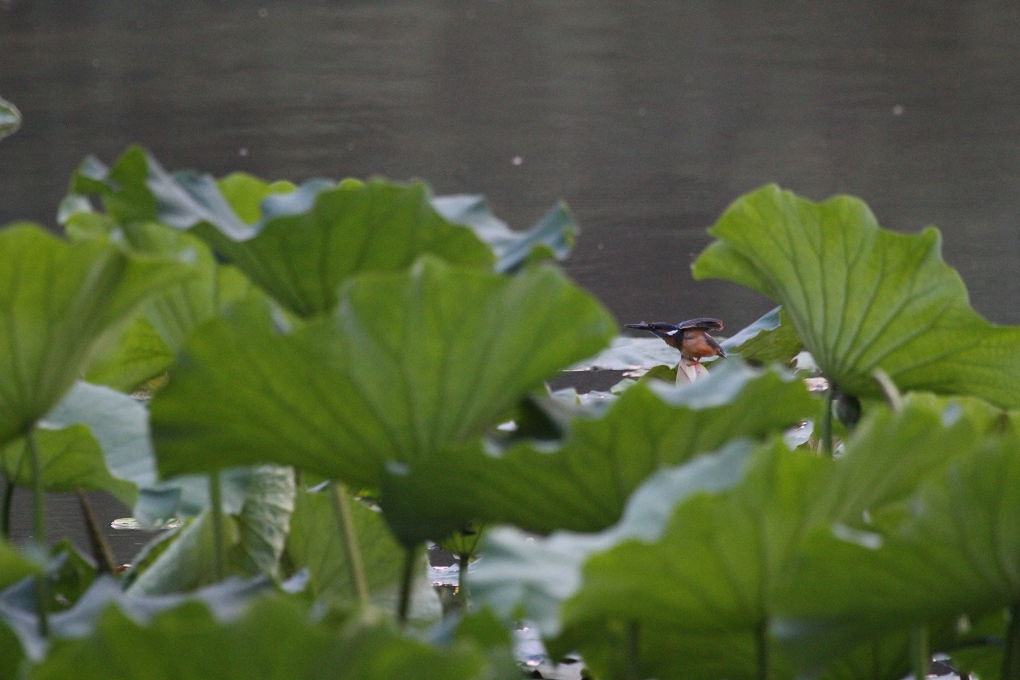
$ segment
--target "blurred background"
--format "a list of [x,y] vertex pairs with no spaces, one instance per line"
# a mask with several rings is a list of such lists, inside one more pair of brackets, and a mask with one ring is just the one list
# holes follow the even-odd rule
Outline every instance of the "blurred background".
[[1007,0],[734,1],[730,0],[445,0],[302,1],[180,0],[173,2],[0,0],[0,95],[19,107],[25,119],[21,131],[0,143],[0,224],[27,218],[55,227],[55,210],[75,166],[90,152],[110,163],[131,143],[146,145],[169,170],[192,168],[218,175],[241,169],[270,179],[383,175],[394,180],[425,179],[437,194],[482,193],[500,216],[517,229],[531,226],[561,197],[569,203],[583,232],[566,271],[605,302],[621,323],[717,316],[734,332],[773,306],[761,296],[727,283],[692,281],[688,266],[709,241],[705,231],[733,199],[765,183],[775,182],[815,200],[845,192],[865,198],[885,227],[910,233],[933,223],[944,232],[944,258],[961,272],[977,309],[994,323],[1020,323],[1020,227],[1020,4]]

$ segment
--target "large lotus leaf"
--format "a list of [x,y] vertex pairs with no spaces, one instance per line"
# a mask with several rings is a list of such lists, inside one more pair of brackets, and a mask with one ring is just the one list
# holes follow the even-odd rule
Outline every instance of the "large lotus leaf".
[[887,505],[901,501],[915,492],[919,483],[926,477],[951,461],[962,451],[972,449],[980,441],[982,424],[980,418],[970,416],[954,403],[940,404],[923,394],[911,394],[901,412],[896,412],[884,407],[876,408],[861,421],[854,433],[845,443],[843,455],[824,484],[825,488],[817,510],[820,519],[861,528],[865,517]]
[[119,339],[92,362],[84,377],[91,383],[108,386],[124,392],[131,392],[151,380],[165,373],[173,362],[174,354],[152,324],[144,314],[137,314],[123,331]]
[[52,409],[105,344],[116,339],[116,334],[147,296],[188,275],[187,268],[173,261],[140,259],[102,242],[66,243],[33,226],[21,225],[0,230],[0,442],[5,443],[25,432]]
[[818,205],[770,185],[738,199],[709,232],[718,239],[693,264],[695,278],[721,277],[758,290],[781,304],[801,339],[825,375],[844,392],[861,396],[882,396],[872,373],[879,367],[902,389],[976,395],[1006,408],[1020,405],[1020,328],[991,326],[970,307],[965,286],[957,273],[942,260],[940,235],[933,227],[915,235],[903,235],[881,229],[863,201],[840,195]]
[[[224,513],[224,557],[226,573],[252,577],[260,573],[275,574],[286,540],[295,500],[294,472],[288,468],[266,465],[253,469],[241,509],[235,513]],[[212,583],[215,579],[213,525],[210,513],[205,511],[186,523],[175,533],[158,538],[139,555],[128,577],[130,594],[149,595],[184,592]]]
[[611,661],[615,652],[602,642],[603,631],[629,627],[637,628],[636,664],[642,677],[666,678],[697,677],[757,678],[759,645],[765,645],[779,678],[787,666],[766,631],[774,606],[773,593],[777,583],[783,579],[796,552],[817,495],[818,483],[828,472],[831,462],[812,454],[786,451],[781,445],[758,451],[739,484],[716,495],[701,494],[679,502],[658,540],[630,540],[592,557],[585,563],[582,588],[562,606],[564,629],[556,645],[563,649],[576,648],[601,677],[625,677]]
[[17,108],[12,104],[4,99],[0,98],[0,140],[18,130],[21,124],[21,115]]
[[5,589],[28,576],[40,572],[40,568],[19,551],[4,538],[0,538],[0,590]]
[[312,623],[295,603],[269,599],[255,601],[239,620],[225,624],[218,622],[201,602],[187,602],[156,615],[147,625],[140,625],[115,606],[109,607],[98,619],[95,630],[87,637],[55,640],[46,659],[34,667],[29,677],[40,680],[47,678],[73,678],[88,679],[131,678],[135,680],[228,678],[249,679],[258,678],[286,680],[315,677],[318,665],[328,656],[336,636],[327,625]]
[[[156,483],[155,464],[149,439],[148,415],[144,406],[130,397],[108,388],[77,382],[60,403],[38,423],[35,435],[41,457],[44,488],[49,491],[71,492],[79,488],[108,491],[128,506],[135,504],[138,488]],[[31,465],[27,439],[23,437],[10,443],[0,451],[0,461],[6,476],[18,485],[28,487],[32,482]]]
[[809,538],[791,576],[790,585],[782,594],[782,623],[778,629],[797,653],[813,663],[839,654],[842,641],[860,639],[871,633],[953,618],[963,613],[984,613],[1020,602],[1020,522],[1014,509],[1020,505],[1020,442],[1011,434],[998,441],[965,448],[952,460],[923,481],[917,494],[887,508],[873,520],[882,530],[852,530],[839,525],[820,529]]
[[[230,203],[213,178],[187,171],[170,175],[141,148],[130,148],[111,169],[90,158],[79,168],[71,187],[78,193],[102,193],[108,212],[122,222],[156,220],[181,230],[191,230],[239,267],[249,278],[294,313],[303,316],[323,314],[334,308],[341,283],[354,274],[369,271],[399,271],[405,269],[426,252],[453,263],[490,267],[494,254],[470,229],[450,224],[431,207],[427,188],[423,184],[400,185],[382,181],[334,183],[315,179],[290,192],[276,193],[256,182],[229,182]],[[259,220],[247,223],[231,205],[241,206],[246,218],[251,216],[250,204],[257,198],[261,200]]]
[[236,618],[244,609],[253,596],[273,590],[273,582],[267,577],[244,580],[232,578],[187,595],[174,595],[151,597],[133,596],[125,593],[116,579],[110,576],[100,576],[94,580],[71,608],[49,615],[51,639],[40,637],[35,604],[34,586],[31,580],[22,581],[0,593],[0,615],[17,634],[28,657],[37,661],[43,657],[51,640],[57,638],[75,638],[94,633],[99,617],[114,603],[135,621],[144,625],[159,613],[185,602],[196,600],[204,603],[220,622]]
[[456,195],[433,198],[432,205],[443,217],[453,223],[471,227],[479,237],[491,247],[497,258],[496,270],[502,273],[517,272],[525,263],[552,256],[560,260],[565,259],[573,248],[578,229],[566,205],[561,203],[544,216],[539,222],[526,232],[514,232],[501,220],[495,217],[484,197],[475,195]]
[[[315,597],[322,598],[336,608],[351,607],[357,603],[358,593],[350,572],[346,544],[329,489],[315,493],[299,493],[287,543],[287,551],[294,567],[308,569],[310,591]],[[404,566],[405,552],[390,532],[380,513],[359,501],[346,499],[350,509],[364,573],[372,602],[386,611],[395,611]],[[434,620],[441,616],[441,608],[436,594],[426,577],[426,562],[424,554],[418,567],[411,604],[411,617],[420,620]]]
[[558,531],[545,538],[510,527],[497,527],[486,531],[480,552],[485,556],[471,571],[472,597],[490,605],[502,616],[510,618],[526,618],[535,623],[544,636],[555,636],[562,630],[559,615],[561,603],[576,594],[581,585],[581,569],[589,557],[632,539],[648,542],[659,540],[676,503],[703,492],[717,492],[732,487],[740,481],[752,449],[750,442],[738,441],[728,445],[718,454],[701,456],[679,467],[662,469],[654,474],[632,494],[621,521],[607,530],[595,534]]
[[265,307],[245,306],[198,329],[186,345],[167,388],[158,393],[151,404],[153,431],[161,473],[169,475],[261,461],[288,464],[346,482],[354,488],[377,487],[386,463],[423,461],[449,445],[472,439],[494,425],[529,391],[555,372],[602,347],[613,333],[613,320],[601,306],[552,267],[538,266],[512,278],[424,259],[409,272],[358,276],[344,288],[336,314],[287,333],[276,328]]
[[381,502],[390,524],[405,543],[414,544],[426,538],[440,540],[473,522],[514,524],[522,529],[544,533],[559,529],[588,532],[599,531],[618,521],[632,491],[659,467],[679,465],[697,454],[715,450],[733,438],[758,437],[796,425],[816,407],[803,382],[772,371],[761,371],[731,360],[703,380],[681,388],[658,383],[637,385],[625,391],[607,412],[596,418],[578,418],[571,424],[569,434],[558,450],[550,451],[549,445],[523,442],[496,456],[480,442],[448,450],[437,456],[386,475]]
[[387,680],[394,678],[418,678],[425,680],[509,679],[519,677],[519,671],[491,665],[478,645],[463,639],[444,649],[402,636],[388,621],[354,621],[340,632],[326,622],[314,622],[297,602],[276,597],[256,599],[239,617],[223,623],[199,602],[186,602],[160,612],[143,626],[114,606],[104,611],[88,637],[55,640],[48,657],[33,668],[29,677],[38,680],[73,677],[85,680],[119,677],[137,680],[203,680],[210,678],[257,680],[330,679]]

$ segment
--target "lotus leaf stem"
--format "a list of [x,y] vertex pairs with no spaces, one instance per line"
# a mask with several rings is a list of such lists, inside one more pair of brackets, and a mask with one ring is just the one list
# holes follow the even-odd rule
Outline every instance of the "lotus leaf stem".
[[225,576],[224,551],[224,521],[222,505],[222,495],[219,471],[209,473],[209,492],[213,539],[213,577],[216,582],[222,581]]
[[769,666],[770,662],[769,649],[768,620],[762,620],[756,628],[757,675],[757,680],[768,680],[770,671]]
[[910,639],[911,663],[915,680],[924,680],[927,676],[930,666],[931,658],[929,642],[929,632],[927,626],[919,626],[911,630]]
[[397,617],[401,627],[405,626],[407,622],[410,609],[411,593],[418,551],[416,546],[409,546],[405,548],[405,560],[398,607]]
[[345,485],[337,482],[330,484],[331,494],[338,524],[345,548],[348,570],[353,588],[357,595],[359,603],[363,607],[369,606],[370,602],[369,590],[362,557],[358,534],[349,503],[351,502],[350,494]]
[[6,540],[10,540],[10,522],[15,484],[9,479],[5,479],[4,489],[2,501],[0,501],[0,536]]
[[117,574],[117,565],[113,552],[96,516],[86,493],[83,489],[79,488],[77,492],[79,503],[86,525],[88,538],[93,555],[96,560],[98,573]]
[[626,674],[627,680],[641,680],[640,667],[639,639],[640,629],[639,620],[630,620],[627,625],[626,652]]
[[836,390],[835,386],[830,380],[829,387],[824,398],[824,410],[822,415],[821,430],[821,440],[822,452],[827,456],[831,458],[833,454],[833,436],[832,432],[833,406]]
[[471,557],[471,553],[463,553],[458,555],[458,563],[459,567],[458,574],[458,596],[461,610],[467,611],[469,606],[469,586],[468,571]]
[[1014,604],[1009,607],[1010,617],[1007,632],[1006,645],[1004,654],[1002,676],[1003,680],[1020,680],[1020,604]]
[[[34,506],[34,533],[36,542],[45,549],[47,548],[47,536],[45,502],[41,457],[36,437],[36,431],[34,427],[27,432],[27,440],[31,460],[33,480],[32,487]],[[45,567],[42,573],[38,574],[35,578],[35,586],[39,616],[39,633],[43,638],[48,637],[49,629],[47,609],[49,601],[49,589]]]

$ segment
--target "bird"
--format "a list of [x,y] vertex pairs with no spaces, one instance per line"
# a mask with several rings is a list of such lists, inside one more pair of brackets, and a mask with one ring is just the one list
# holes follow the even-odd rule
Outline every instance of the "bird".
[[709,330],[719,331],[723,329],[723,321],[713,318],[695,318],[675,325],[663,322],[625,324],[626,327],[652,332],[672,347],[678,349],[684,359],[693,364],[698,364],[701,359],[714,356],[726,357],[725,352],[718,342],[708,334]]

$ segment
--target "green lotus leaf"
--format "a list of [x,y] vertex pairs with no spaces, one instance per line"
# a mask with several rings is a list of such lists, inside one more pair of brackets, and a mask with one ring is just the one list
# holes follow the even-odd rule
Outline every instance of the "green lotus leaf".
[[35,227],[23,225],[0,230],[0,442],[5,443],[23,434],[53,408],[106,343],[112,343],[146,297],[187,276],[187,268],[173,261],[133,258],[117,248],[100,242],[66,243]]
[[679,465],[697,454],[712,451],[736,437],[761,437],[794,426],[814,411],[814,401],[801,380],[772,371],[761,371],[731,360],[704,379],[682,388],[660,384],[637,385],[625,391],[604,415],[574,419],[568,435],[558,450],[551,451],[549,445],[523,442],[496,456],[480,442],[448,450],[437,456],[386,475],[381,501],[388,521],[404,542],[412,545],[426,538],[439,540],[472,523],[510,523],[526,530],[545,533],[558,529],[598,532],[619,520],[630,494],[658,468]]
[[737,333],[720,343],[728,354],[738,355],[747,361],[762,364],[774,362],[787,364],[803,349],[803,344],[784,313],[781,307],[777,307]]
[[945,394],[970,394],[1007,408],[1020,407],[1020,328],[993,326],[970,307],[965,286],[957,273],[941,259],[941,236],[933,227],[913,236],[882,230],[863,201],[840,195],[818,205],[770,185],[738,199],[709,231],[719,240],[710,245],[692,266],[695,278],[724,278],[758,290],[781,304],[805,346],[826,376],[844,392],[859,396],[882,396],[872,372],[880,367],[901,390],[927,390]]
[[475,270],[455,268],[428,258],[406,273],[364,275],[353,280],[343,289],[336,313],[288,332],[278,329],[265,306],[247,305],[198,329],[180,355],[169,386],[157,394],[151,405],[153,433],[161,474],[170,475],[264,461],[291,465],[348,483],[352,488],[377,487],[386,464],[424,460],[450,445],[470,440],[496,424],[528,392],[558,370],[604,346],[615,327],[609,313],[552,267],[538,266],[512,278]]
[[0,537],[0,591],[31,575],[41,573],[41,568],[30,560],[5,539]]
[[471,227],[479,237],[491,247],[497,258],[496,271],[503,273],[513,273],[529,262],[554,257],[559,260],[565,259],[573,248],[579,230],[565,204],[561,203],[555,207],[527,232],[515,232],[509,229],[505,223],[494,216],[485,198],[477,195],[458,195],[432,198],[432,205],[444,218],[453,223]]
[[1020,442],[1014,433],[961,447],[955,456],[923,479],[916,492],[898,503],[889,504],[873,515],[873,527],[861,529],[839,525],[819,528],[808,538],[783,595],[777,629],[795,654],[815,663],[838,655],[845,640],[864,640],[869,634],[954,619],[961,614],[984,614],[1020,603],[1020,521],[1013,509],[1020,506]]
[[17,131],[21,124],[22,118],[20,113],[14,105],[0,97],[0,139],[10,135]]
[[[348,565],[346,546],[329,489],[317,493],[299,492],[287,542],[287,551],[294,568],[308,568],[310,593],[328,602],[335,608],[351,608],[357,603],[358,595]],[[404,567],[404,550],[389,531],[381,514],[361,502],[348,499],[367,584],[373,603],[385,611],[395,611]],[[426,577],[426,560],[422,554],[411,600],[411,618],[421,621],[437,620],[441,615],[441,608],[435,591]]]
[[143,313],[135,316],[122,332],[118,340],[94,360],[84,377],[90,383],[108,386],[124,392],[132,392],[151,380],[165,373],[173,361],[174,353]]
[[[248,577],[260,574],[276,574],[279,560],[284,548],[295,501],[295,487],[293,470],[283,467],[266,465],[252,469],[246,495],[238,512],[224,514],[225,569],[230,573]],[[159,538],[136,558],[136,564],[128,576],[129,592],[135,595],[154,595],[189,591],[215,582],[213,528],[210,513],[203,512],[185,524],[173,534]]]
[[112,605],[99,612],[89,634],[55,638],[47,657],[32,667],[30,677],[39,680],[71,677],[92,680],[120,677],[141,680],[203,680],[210,678],[257,680],[332,679],[363,680],[389,680],[393,678],[420,678],[424,680],[506,680],[519,677],[519,670],[491,663],[482,647],[467,635],[461,635],[449,646],[439,647],[403,636],[388,621],[353,621],[339,631],[327,621],[314,621],[297,600],[278,597],[260,597],[227,619],[214,615],[204,603],[195,601],[159,603],[156,615],[147,612],[140,624],[129,602],[129,614]]
[[[493,253],[470,229],[449,223],[432,208],[427,188],[423,184],[399,185],[380,180],[336,184],[323,180],[313,180],[292,191],[255,181],[228,179],[225,183],[226,193],[210,176],[187,172],[170,175],[148,153],[137,147],[129,149],[112,169],[92,158],[81,165],[71,187],[77,193],[101,193],[109,213],[123,223],[155,220],[181,230],[190,230],[239,267],[251,280],[300,317],[325,314],[335,308],[339,286],[353,274],[370,271],[398,271],[406,269],[422,254],[429,253],[452,263],[488,267],[493,263]],[[236,210],[250,219],[254,201],[260,201],[259,220],[249,223]]]
[[765,646],[777,677],[786,676],[788,665],[767,634],[775,585],[783,579],[799,545],[805,521],[816,499],[817,487],[832,463],[809,453],[789,452],[781,446],[757,451],[740,483],[715,495],[700,494],[679,502],[658,540],[630,540],[591,557],[585,564],[581,589],[561,607],[564,628],[555,646],[564,649],[577,648],[597,675],[624,678],[612,662],[613,648],[601,641],[615,629],[636,628],[637,664],[641,677],[757,677],[760,646]]
[[630,540],[649,542],[659,540],[676,503],[701,493],[719,492],[739,484],[753,449],[750,442],[739,440],[728,445],[717,454],[701,456],[679,467],[664,468],[656,472],[632,494],[620,522],[605,531],[594,534],[558,531],[545,538],[515,528],[496,527],[486,531],[480,551],[485,557],[470,571],[472,597],[489,605],[502,616],[509,619],[524,618],[534,622],[544,637],[556,636],[561,632],[560,609],[562,603],[577,593],[582,583],[582,569],[587,558]]

